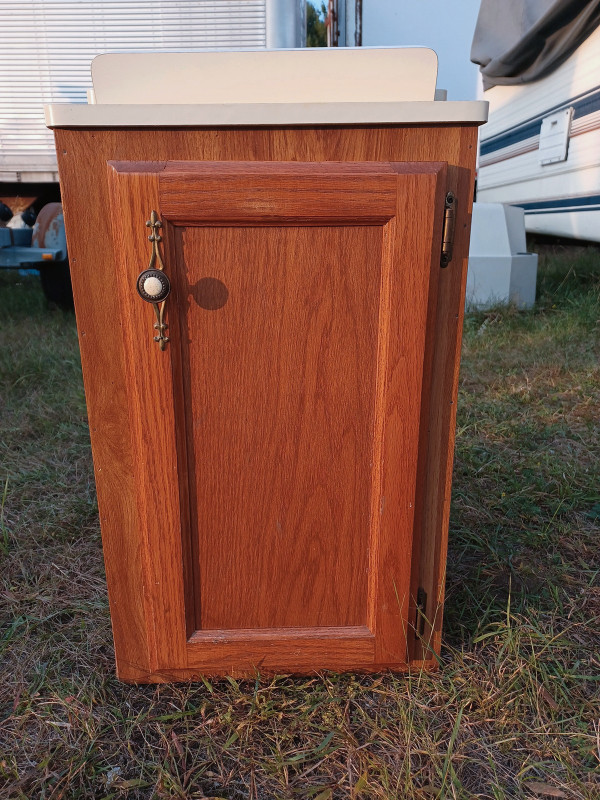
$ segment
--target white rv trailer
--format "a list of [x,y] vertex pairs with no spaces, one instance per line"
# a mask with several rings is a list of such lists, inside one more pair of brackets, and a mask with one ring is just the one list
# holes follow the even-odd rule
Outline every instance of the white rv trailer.
[[0,27],[2,34],[0,53],[0,195],[14,192],[18,183],[20,195],[27,194],[26,184],[54,183],[59,188],[53,136],[44,123],[44,104],[56,102],[86,103],[86,90],[91,86],[90,63],[97,54],[120,52],[166,52],[230,48],[301,47],[305,33],[304,0],[153,0],[75,0],[3,0],[0,4]]
[[528,231],[600,242],[600,27],[598,27],[561,66],[543,79],[519,85],[496,85],[484,92],[484,99],[490,102],[489,121],[481,130],[477,201],[518,205],[524,209],[526,227]]

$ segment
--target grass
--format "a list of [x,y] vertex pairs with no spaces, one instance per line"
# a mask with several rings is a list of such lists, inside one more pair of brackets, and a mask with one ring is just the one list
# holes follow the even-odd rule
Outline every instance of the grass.
[[113,653],[74,317],[47,309],[35,280],[1,272],[0,574],[0,797],[5,800],[76,798],[261,798],[332,800],[339,798],[600,798],[600,543],[600,346],[600,254],[593,248],[541,252],[538,305],[530,312],[501,309],[469,315],[465,321],[442,666],[436,674],[358,676],[353,674],[209,681],[186,685],[131,687],[113,678]]

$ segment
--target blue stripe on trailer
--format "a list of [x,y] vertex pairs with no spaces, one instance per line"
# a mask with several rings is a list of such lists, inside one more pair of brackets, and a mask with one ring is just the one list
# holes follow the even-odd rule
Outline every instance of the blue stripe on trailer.
[[483,156],[530,138],[539,134],[543,118],[554,112],[573,107],[573,119],[577,119],[600,110],[600,85],[587,92],[576,96],[558,105],[554,106],[508,130],[481,141],[480,146],[480,155]]
[[557,209],[537,209],[535,208],[524,212],[525,216],[532,215],[542,215],[566,213],[570,214],[578,212],[595,211],[600,211],[600,205],[596,206],[574,207],[565,207]]
[[526,215],[539,214],[572,213],[578,211],[600,211],[600,195],[596,195],[571,197],[544,201],[539,201],[524,203],[512,203],[512,205],[523,208]]
[[571,197],[544,201],[537,201],[526,203],[517,203],[511,204],[525,209],[526,211],[534,209],[538,210],[562,208],[571,208],[579,206],[586,207],[600,204],[600,194],[595,195]]

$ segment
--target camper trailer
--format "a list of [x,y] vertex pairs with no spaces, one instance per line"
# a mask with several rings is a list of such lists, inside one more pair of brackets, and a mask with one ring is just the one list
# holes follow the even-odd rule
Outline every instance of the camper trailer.
[[[141,0],[37,0],[25,3],[4,0],[0,8],[2,43],[0,50],[0,244],[0,268],[39,268],[44,293],[50,302],[69,308],[72,302],[53,132],[44,125],[44,104],[54,102],[81,104],[94,101],[88,93],[91,81],[90,62],[100,53],[193,51],[211,49],[252,49],[302,47],[305,36],[305,0],[177,0],[157,0],[150,6]],[[179,89],[189,83],[189,74],[178,74]],[[170,103],[169,97],[155,93],[154,102]],[[151,74],[143,82],[151,84]]]
[[[526,229],[531,232],[600,242],[600,27],[596,27],[562,62],[542,70],[543,76],[536,79],[536,72],[521,74],[517,64],[509,75],[488,77],[488,84],[495,83],[483,93],[490,104],[489,121],[481,130],[477,201],[516,205],[524,208]],[[487,57],[492,64],[494,52],[483,58],[477,31],[472,57],[481,64],[485,83]],[[555,28],[545,39],[546,51],[555,50],[562,30]],[[583,35],[595,24],[591,17],[578,31]],[[579,3],[578,13],[588,11],[594,4]],[[570,34],[565,37],[567,47],[577,40]],[[554,3],[550,6],[563,6],[568,13],[569,2]],[[573,24],[579,23],[574,11],[570,18]],[[527,12],[527,0],[519,2]],[[510,54],[518,53],[516,43]],[[480,40],[487,32],[479,30]],[[479,25],[485,22],[480,14]]]
[[0,11],[3,38],[0,56],[0,196],[9,199],[15,195],[59,200],[58,179],[53,134],[44,126],[44,103],[60,102],[85,103],[90,82],[90,63],[97,54],[113,52],[165,52],[230,48],[301,47],[304,35],[304,3],[299,0],[180,0],[176,3],[158,0],[151,5],[141,0],[124,0],[118,3],[107,0],[45,0],[41,2],[4,2]]

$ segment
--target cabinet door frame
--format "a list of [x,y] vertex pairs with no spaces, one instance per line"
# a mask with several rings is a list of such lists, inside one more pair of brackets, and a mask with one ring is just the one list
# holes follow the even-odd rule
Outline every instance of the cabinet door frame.
[[[147,623],[147,653],[141,653],[137,667],[146,661],[150,674],[182,679],[201,674],[250,674],[257,669],[264,672],[401,668],[408,664],[409,595],[417,465],[424,418],[422,388],[428,380],[425,358],[427,333],[433,327],[446,181],[446,162],[148,162],[108,162],[121,334],[123,338],[129,394],[129,417],[137,490],[135,499],[142,536],[143,590]],[[152,341],[152,310],[135,296],[136,275],[147,266],[150,248],[144,223],[154,209],[163,222],[163,250],[167,274],[173,257],[173,227],[191,225],[380,225],[383,229],[373,460],[367,625],[348,628],[261,629],[241,631],[195,631],[192,625],[188,545],[189,531],[185,443],[174,422],[180,400],[181,356],[176,339],[181,333],[174,310],[179,302],[177,280],[165,309],[171,340],[164,352]],[[118,662],[120,643],[128,631],[114,630]],[[398,548],[397,531],[405,531],[404,548]],[[111,603],[118,602],[118,586],[111,587]],[[401,495],[402,503],[388,500]]]

